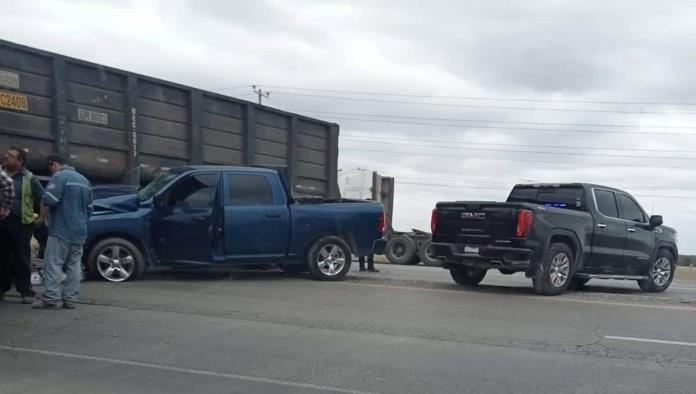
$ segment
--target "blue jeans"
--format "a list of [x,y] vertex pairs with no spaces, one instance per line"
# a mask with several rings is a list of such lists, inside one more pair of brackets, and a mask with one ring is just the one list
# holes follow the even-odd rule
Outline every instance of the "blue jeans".
[[[43,266],[44,274],[44,292],[42,297],[44,302],[51,303],[58,303],[62,300],[67,303],[77,303],[79,295],[81,274],[81,262],[83,251],[83,245],[71,243],[49,235],[44,254]],[[63,271],[66,277],[61,290],[61,280]]]

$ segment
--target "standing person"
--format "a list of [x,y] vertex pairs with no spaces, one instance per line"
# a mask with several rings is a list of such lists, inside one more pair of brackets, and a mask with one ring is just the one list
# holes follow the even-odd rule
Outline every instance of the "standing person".
[[[50,155],[48,159],[49,170],[53,175],[45,191],[42,203],[40,220],[44,221],[48,215],[48,238],[44,255],[44,292],[40,301],[34,305],[34,309],[60,309],[62,300],[62,307],[66,309],[74,309],[79,299],[81,272],[81,260],[87,233],[87,222],[93,210],[92,203],[92,194],[90,182],[72,167],[68,166],[66,161],[61,155]],[[61,272],[65,272],[66,278],[61,290]]]
[[22,304],[31,304],[35,294],[32,289],[31,282],[31,242],[36,212],[43,195],[43,189],[38,179],[26,168],[27,154],[24,150],[16,147],[10,147],[6,152],[3,165],[5,172],[13,180],[14,197],[9,215],[4,219],[0,221],[0,296],[10,290],[13,284],[22,297]]
[[0,168],[0,219],[3,219],[9,215],[12,205],[14,198],[14,191],[13,182],[11,178]]
[[359,259],[359,271],[364,273],[365,269],[365,261],[367,258],[367,271],[376,273],[380,271],[374,267],[374,254],[370,254],[366,256],[360,256]]

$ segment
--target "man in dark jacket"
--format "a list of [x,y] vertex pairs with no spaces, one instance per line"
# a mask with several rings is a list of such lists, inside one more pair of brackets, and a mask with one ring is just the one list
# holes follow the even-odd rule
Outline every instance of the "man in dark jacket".
[[3,169],[13,181],[14,196],[9,215],[4,219],[0,221],[0,298],[11,289],[13,282],[15,287],[22,297],[22,303],[30,305],[33,301],[34,293],[31,286],[31,249],[30,244],[32,236],[36,212],[43,195],[43,189],[39,181],[31,172],[26,169],[27,153],[22,149],[15,147],[10,147],[5,154]]

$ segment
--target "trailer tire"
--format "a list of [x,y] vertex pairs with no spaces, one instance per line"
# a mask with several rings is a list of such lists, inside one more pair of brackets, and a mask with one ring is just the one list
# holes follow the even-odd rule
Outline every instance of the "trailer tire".
[[307,265],[310,272],[314,279],[322,281],[336,281],[343,280],[350,269],[352,258],[351,250],[343,239],[337,236],[328,236],[319,239],[311,246],[306,256]]
[[385,250],[385,254],[390,263],[394,264],[413,265],[418,263],[418,256],[415,242],[407,236],[399,235],[391,238],[388,240]]
[[424,242],[420,245],[419,252],[419,257],[423,264],[427,266],[436,267],[442,267],[442,261],[434,256],[432,254],[432,240],[427,240],[429,241]]

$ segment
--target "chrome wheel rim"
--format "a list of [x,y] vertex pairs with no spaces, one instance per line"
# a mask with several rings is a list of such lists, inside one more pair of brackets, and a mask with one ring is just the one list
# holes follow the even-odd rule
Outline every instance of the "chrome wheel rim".
[[346,264],[346,256],[343,250],[339,245],[333,244],[327,244],[320,249],[317,258],[317,265],[319,269],[324,275],[331,276],[335,276],[341,273]]
[[660,287],[664,286],[669,280],[671,276],[672,272],[671,264],[668,258],[664,257],[661,257],[655,261],[652,269],[651,276],[654,284]]
[[551,262],[550,271],[550,277],[551,283],[554,287],[559,288],[563,286],[567,281],[569,276],[570,266],[570,260],[569,256],[565,253],[560,253],[555,255]]
[[105,247],[98,255],[96,265],[101,276],[105,279],[112,282],[119,282],[127,280],[133,273],[135,268],[135,261],[133,256],[129,250],[123,247],[116,245]]

